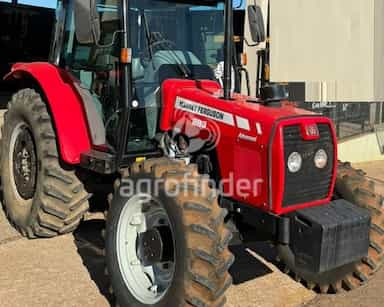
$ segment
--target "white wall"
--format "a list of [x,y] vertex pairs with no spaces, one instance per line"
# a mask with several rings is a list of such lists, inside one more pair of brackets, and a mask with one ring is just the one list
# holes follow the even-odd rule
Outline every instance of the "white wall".
[[[307,82],[307,101],[313,101],[384,101],[384,41],[384,0],[271,0],[271,81],[280,82]],[[250,62],[247,68],[251,72],[252,86],[255,81],[256,69],[255,48],[246,48]],[[266,0],[258,0],[266,11]],[[248,0],[249,4],[253,4],[253,0]]]
[[338,156],[339,160],[344,161],[349,161],[355,163],[365,162],[379,160],[384,160],[384,155],[381,154],[377,138],[376,133],[370,133],[349,140],[341,143],[338,146]]

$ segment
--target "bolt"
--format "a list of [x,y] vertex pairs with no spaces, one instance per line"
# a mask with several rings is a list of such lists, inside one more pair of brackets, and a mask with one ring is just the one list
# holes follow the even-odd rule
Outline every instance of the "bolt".
[[142,218],[142,214],[137,214],[133,216],[131,220],[130,225],[135,226],[139,226],[141,225],[143,221]]
[[139,260],[137,258],[136,260],[133,260],[129,263],[133,266],[136,266],[141,264]]
[[149,289],[152,293],[157,294],[158,286],[156,285],[152,285]]

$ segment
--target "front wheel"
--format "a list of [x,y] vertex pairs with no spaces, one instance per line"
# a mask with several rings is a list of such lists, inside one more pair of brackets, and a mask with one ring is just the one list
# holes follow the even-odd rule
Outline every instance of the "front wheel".
[[117,181],[115,194],[111,200],[111,205],[107,216],[106,243],[107,270],[110,276],[113,291],[120,306],[223,306],[225,302],[225,292],[232,282],[228,270],[234,259],[227,248],[232,235],[223,222],[227,212],[218,206],[216,193],[210,189],[194,167],[188,167],[183,163],[162,159],[154,159],[132,166],[130,176]]

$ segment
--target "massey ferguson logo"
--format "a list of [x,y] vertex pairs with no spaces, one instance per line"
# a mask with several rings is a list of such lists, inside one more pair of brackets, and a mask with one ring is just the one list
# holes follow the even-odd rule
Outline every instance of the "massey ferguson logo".
[[175,106],[176,109],[188,112],[202,116],[220,122],[233,126],[235,125],[234,118],[232,114],[215,108],[206,106],[197,102],[186,99],[177,96]]
[[219,111],[213,110],[209,108],[201,106],[194,105],[186,103],[187,102],[180,101],[180,107],[189,110],[194,113],[195,113],[208,117],[219,120],[223,120],[224,118],[224,113]]
[[310,124],[312,125],[307,125],[305,131],[306,129],[306,135],[310,137],[317,137],[319,136],[319,132],[318,128],[316,124]]
[[315,124],[304,124],[301,126],[301,130],[303,139],[308,141],[320,139],[320,135],[317,124],[313,123]]

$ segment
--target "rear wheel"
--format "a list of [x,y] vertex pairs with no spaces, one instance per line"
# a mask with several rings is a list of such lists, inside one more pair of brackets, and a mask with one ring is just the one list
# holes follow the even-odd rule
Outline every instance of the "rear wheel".
[[344,281],[348,289],[354,289],[367,281],[383,266],[384,260],[384,197],[378,189],[379,182],[375,182],[369,179],[363,171],[354,169],[350,163],[339,163],[336,187],[336,193],[340,198],[344,198],[350,202],[367,209],[371,212],[371,219],[370,244],[368,256],[355,266],[354,272],[348,275]]
[[227,246],[231,238],[231,233],[224,224],[225,210],[218,206],[216,193],[209,188],[207,183],[199,176],[195,167],[187,166],[182,162],[171,161],[167,159],[152,159],[132,166],[130,176],[117,181],[115,195],[110,198],[111,205],[107,215],[106,244],[107,270],[110,276],[113,291],[120,306],[223,306],[225,302],[225,292],[232,282],[228,270],[234,259],[228,250]]
[[370,180],[363,171],[352,168],[351,163],[339,163],[335,191],[335,195],[348,201],[358,206],[368,209],[372,214],[370,237],[370,245],[367,257],[356,263],[350,264],[332,271],[321,274],[314,275],[307,272],[300,271],[296,268],[293,254],[287,246],[278,246],[279,258],[283,261],[284,271],[290,274],[298,281],[300,281],[309,288],[317,290],[323,293],[334,293],[343,290],[352,290],[364,284],[382,267],[384,260],[384,225],[383,202],[383,197],[377,190],[376,183]]
[[73,231],[78,225],[84,214],[88,209],[88,194],[85,190],[83,185],[76,175],[75,170],[60,161],[56,141],[56,136],[48,110],[40,95],[31,89],[24,89],[15,94],[8,106],[8,110],[5,114],[2,130],[1,163],[1,177],[3,188],[4,207],[8,217],[14,226],[25,236],[30,238],[39,237],[51,237]]

